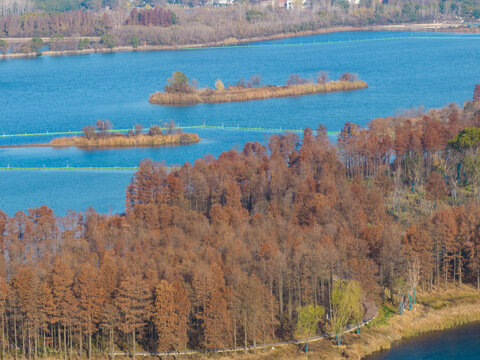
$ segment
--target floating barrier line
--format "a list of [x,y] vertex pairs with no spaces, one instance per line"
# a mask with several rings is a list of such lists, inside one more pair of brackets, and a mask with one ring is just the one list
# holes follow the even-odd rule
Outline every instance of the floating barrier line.
[[[136,171],[140,168],[137,166],[127,167],[123,166],[107,167],[73,167],[69,166],[63,167],[16,167],[9,166],[5,167],[0,167],[0,171],[44,171],[42,170],[49,171],[88,171],[123,170]],[[179,169],[179,167],[165,167],[169,170],[174,170]]]
[[138,170],[138,167],[126,167],[122,166],[112,167],[73,167],[69,166],[63,167],[14,167],[9,166],[5,167],[0,167],[0,171],[9,171],[30,170],[34,171],[41,170],[63,170],[61,171],[70,170],[125,170]]
[[[303,133],[304,129],[294,129],[272,128],[250,127],[231,126],[215,125],[194,125],[190,126],[181,126],[173,128],[175,129],[204,129],[227,130],[249,131],[272,132],[292,132]],[[53,132],[23,133],[17,134],[0,134],[0,138],[23,137],[46,136],[69,135],[74,135],[83,134],[83,131],[55,131]],[[129,131],[133,129],[117,129],[115,130],[107,130],[107,132],[112,133],[118,132],[119,133],[123,133]],[[340,133],[336,131],[327,131],[328,134],[336,135]],[[167,130],[170,128],[160,128],[163,130]],[[317,131],[312,131],[315,133]]]
[[377,38],[357,39],[347,40],[327,41],[323,41],[288,43],[274,43],[252,44],[224,45],[213,46],[203,47],[178,47],[179,50],[197,50],[214,49],[237,48],[267,47],[296,46],[329,45],[335,44],[350,43],[363,42],[380,41],[384,41],[414,39],[473,39],[480,40],[480,36],[472,36],[467,35],[463,36],[409,36],[395,37]]

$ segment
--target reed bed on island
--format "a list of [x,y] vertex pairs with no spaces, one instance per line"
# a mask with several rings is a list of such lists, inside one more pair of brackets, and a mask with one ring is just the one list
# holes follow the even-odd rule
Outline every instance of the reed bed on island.
[[207,88],[185,92],[157,92],[149,96],[149,102],[153,104],[168,105],[188,105],[206,103],[240,102],[270,98],[291,97],[332,92],[347,91],[368,88],[368,84],[364,81],[359,80],[353,81],[336,80],[321,84],[316,83],[296,84],[286,85],[280,86],[270,85],[255,87],[247,87],[231,86],[226,89],[218,90]]
[[120,134],[111,134],[105,137],[99,137],[97,136],[90,138],[84,136],[68,137],[63,137],[54,139],[47,145],[57,147],[75,146],[78,147],[98,147],[102,148],[113,147],[149,147],[169,145],[183,145],[196,143],[200,141],[198,134],[192,133],[177,133],[175,134],[167,134],[153,135],[143,134],[131,136]]

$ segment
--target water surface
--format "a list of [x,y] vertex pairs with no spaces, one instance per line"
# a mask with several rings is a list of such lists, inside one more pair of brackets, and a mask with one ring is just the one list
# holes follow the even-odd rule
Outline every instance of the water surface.
[[[480,82],[480,36],[431,33],[382,32],[347,32],[288,39],[245,46],[205,49],[151,52],[138,52],[0,60],[0,134],[70,130],[77,130],[100,119],[110,119],[117,128],[129,128],[139,123],[146,126],[172,120],[183,126],[207,124],[212,125],[296,129],[324,124],[330,130],[340,130],[346,121],[364,124],[375,117],[386,116],[411,107],[441,107],[450,102],[461,104],[472,96],[475,83]],[[284,84],[291,72],[306,77],[313,76],[318,70],[326,70],[334,80],[345,71],[355,72],[371,86],[366,90],[254,101],[242,103],[206,104],[179,107],[151,105],[147,102],[149,94],[162,88],[167,78],[177,69],[198,80],[199,86],[213,86],[216,79],[221,78],[225,84],[260,73],[265,84]],[[96,171],[77,174],[70,172],[4,172],[0,172],[0,208],[12,215],[17,210],[48,204],[61,216],[67,209],[84,210],[90,205],[101,211],[123,211],[125,188],[129,175]],[[245,131],[199,130],[202,141],[195,145],[149,149],[80,150],[76,149],[20,148],[0,149],[0,167],[101,166],[133,166],[146,157],[169,164],[183,164],[210,154],[215,156],[233,147],[241,149],[246,142],[256,140],[266,143],[269,134]],[[0,144],[17,144],[49,141],[51,136],[0,138]]]
[[443,331],[435,332],[408,340],[402,341],[391,348],[391,350],[366,358],[370,360],[401,360],[405,359],[414,360],[436,360],[451,359],[462,360],[479,359],[480,339],[480,324],[477,323]]

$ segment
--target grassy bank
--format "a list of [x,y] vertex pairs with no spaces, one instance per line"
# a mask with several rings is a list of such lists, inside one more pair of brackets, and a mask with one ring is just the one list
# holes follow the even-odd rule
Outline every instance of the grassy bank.
[[[212,48],[259,42],[278,40],[289,38],[343,32],[376,31],[406,31],[423,32],[427,31],[442,32],[471,32],[470,29],[458,23],[405,23],[407,24],[385,25],[351,26],[335,26],[309,30],[286,32],[281,32],[269,35],[261,36],[255,36],[240,38],[233,38],[227,37],[223,40],[202,42],[188,42],[184,44],[158,45],[142,45],[137,47],[133,47],[129,45],[122,45],[111,48],[104,48],[98,47],[85,49],[47,50],[41,52],[41,56],[54,56],[83,55],[97,53],[130,52],[149,51],[158,51],[188,49]],[[26,52],[0,53],[0,59],[7,59],[37,57],[37,52]],[[33,38],[28,37],[24,38],[2,38],[8,43],[15,42],[26,44]],[[100,37],[86,37],[96,44],[100,41]],[[67,37],[63,40],[78,42],[78,37]],[[42,37],[43,41],[48,42],[50,37]]]
[[186,93],[179,92],[175,93],[163,92],[156,92],[150,96],[149,102],[153,104],[168,105],[184,105],[206,103],[239,102],[271,98],[290,97],[322,93],[354,90],[367,88],[368,84],[363,81],[331,81],[324,84],[315,84],[311,83],[279,86],[274,86],[270,85],[266,86],[246,88],[242,88],[234,86],[224,90],[202,89]]
[[197,143],[200,139],[197,133],[178,133],[176,134],[169,134],[153,135],[143,134],[131,136],[120,134],[114,134],[104,137],[98,137],[88,138],[83,136],[71,137],[65,137],[53,139],[49,144],[39,144],[43,146],[62,147],[72,146],[81,147],[96,147],[100,148],[119,147],[149,147],[169,145],[180,145]]

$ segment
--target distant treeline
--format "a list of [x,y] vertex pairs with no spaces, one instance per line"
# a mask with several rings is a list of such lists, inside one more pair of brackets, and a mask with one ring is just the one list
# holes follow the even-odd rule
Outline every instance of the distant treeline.
[[159,7],[159,8],[139,10],[133,9],[128,17],[119,17],[117,13],[105,12],[87,12],[78,10],[61,13],[31,13],[20,16],[14,15],[9,15],[5,17],[0,17],[0,37],[33,37],[37,36],[46,37],[59,34],[65,36],[79,35],[80,36],[100,36],[113,29],[127,25],[138,25],[168,27],[177,21],[175,15],[171,10],[167,10]]
[[[359,4],[354,4],[344,0],[322,1],[313,1],[303,8],[287,9],[283,7],[246,4],[219,7],[205,6],[186,8],[182,6],[165,4],[140,8],[126,8],[119,3],[107,2],[82,2],[85,6],[44,7],[28,5],[28,0],[0,0],[0,33],[0,37],[31,37],[38,36],[47,37],[72,36],[77,39],[63,44],[63,50],[77,50],[78,41],[78,37],[108,35],[112,37],[113,47],[129,45],[137,47],[143,44],[152,45],[173,45],[202,44],[216,42],[234,43],[239,40],[311,31],[332,27],[382,25],[417,22],[438,22],[448,20],[458,21],[462,18],[469,22],[476,22],[480,15],[480,2],[471,0],[459,0],[448,2],[438,0],[412,1],[391,0],[387,2],[363,1]],[[20,46],[14,44],[6,51],[15,52],[22,51]],[[103,46],[103,43],[91,43],[89,47]],[[62,8],[70,10],[63,13],[59,12]],[[198,3],[187,3],[186,5],[196,6]]]

